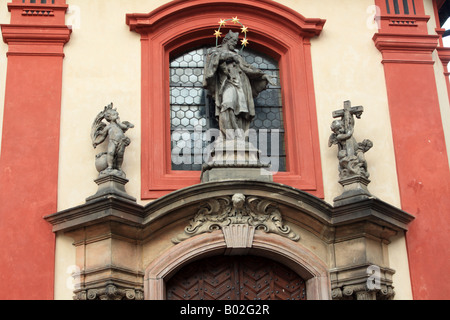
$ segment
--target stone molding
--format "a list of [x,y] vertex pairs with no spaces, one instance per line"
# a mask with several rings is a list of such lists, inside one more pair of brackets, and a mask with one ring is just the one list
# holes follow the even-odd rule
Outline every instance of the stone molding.
[[[254,235],[254,241],[252,247],[249,252],[254,255],[258,255],[274,259],[290,267],[294,271],[306,281],[307,299],[316,300],[330,300],[330,281],[327,267],[323,261],[313,253],[301,244],[293,241],[285,241],[285,238],[274,234],[259,233]],[[165,296],[165,279],[169,279],[180,266],[201,258],[202,257],[226,254],[227,248],[223,233],[217,230],[210,233],[206,233],[190,238],[175,246],[169,249],[156,259],[146,268],[144,281],[145,295],[146,299],[153,300],[163,300]]]

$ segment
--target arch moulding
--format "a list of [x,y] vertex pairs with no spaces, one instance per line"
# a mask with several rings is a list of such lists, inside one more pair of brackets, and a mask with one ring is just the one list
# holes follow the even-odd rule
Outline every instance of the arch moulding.
[[[293,244],[280,236],[271,234],[263,234],[257,232],[254,237],[252,247],[248,252],[249,254],[258,255],[278,261],[289,267],[303,278],[306,282],[307,298],[310,300],[327,300],[331,299],[330,282],[329,274],[326,266],[320,259],[301,244]],[[200,235],[187,240],[171,248],[152,262],[145,270],[144,287],[144,295],[146,299],[153,300],[166,300],[166,289],[165,284],[175,272],[185,265],[203,258],[227,254],[227,245],[223,233],[219,231]]]

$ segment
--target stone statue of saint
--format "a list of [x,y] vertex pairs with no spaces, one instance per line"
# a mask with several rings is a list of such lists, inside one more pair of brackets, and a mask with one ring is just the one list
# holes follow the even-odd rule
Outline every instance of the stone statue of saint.
[[231,140],[238,137],[242,138],[244,133],[248,131],[251,122],[255,115],[255,108],[253,99],[270,84],[274,85],[271,75],[266,74],[260,70],[248,64],[236,49],[239,34],[231,31],[223,39],[222,44],[209,50],[206,59],[203,85],[208,91],[215,101],[216,109],[215,114],[218,119],[221,138],[225,140]]
[[[124,133],[129,129],[135,126],[127,121],[121,122],[117,110],[113,108],[113,102],[107,106],[98,114],[93,123],[91,131],[91,137],[94,149],[108,138],[107,152],[102,152],[96,156],[96,167],[100,174],[100,176],[109,175],[116,175],[121,177],[125,177],[125,173],[122,170],[122,166],[125,149],[131,142],[129,138]],[[103,120],[107,120],[106,124]]]
[[373,145],[372,141],[366,139],[362,142],[358,143],[353,136],[355,123],[354,116],[360,118],[363,111],[363,107],[350,107],[350,101],[346,101],[344,104],[344,109],[333,112],[333,118],[341,118],[332,122],[331,127],[332,133],[329,139],[329,148],[333,145],[338,145],[338,154],[340,178],[343,179],[355,176],[361,176],[365,178],[369,178],[369,174],[367,170],[367,163],[365,159],[364,153],[371,149]]

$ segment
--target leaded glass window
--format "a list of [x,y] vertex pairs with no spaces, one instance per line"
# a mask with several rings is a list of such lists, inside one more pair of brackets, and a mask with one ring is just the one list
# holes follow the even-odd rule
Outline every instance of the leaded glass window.
[[[214,142],[215,133],[218,134],[218,125],[215,115],[215,107],[213,99],[207,95],[206,90],[202,88],[204,61],[208,47],[202,47],[184,53],[172,59],[170,63],[170,111],[171,133],[172,170],[200,170],[204,161],[205,150]],[[286,157],[284,140],[285,136],[283,118],[281,92],[281,87],[269,85],[268,89],[260,93],[255,100],[255,108],[256,114],[251,126],[257,138],[258,147],[261,151],[261,162],[273,164],[277,162],[275,171],[286,171]],[[246,61],[268,74],[274,75],[279,79],[278,61],[266,55],[246,48],[241,54]]]

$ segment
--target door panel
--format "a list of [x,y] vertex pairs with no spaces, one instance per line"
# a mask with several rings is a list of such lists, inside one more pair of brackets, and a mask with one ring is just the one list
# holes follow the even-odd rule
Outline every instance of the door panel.
[[306,300],[305,282],[293,271],[275,261],[255,256],[218,256],[194,262],[184,267],[173,277],[167,283],[167,300],[288,300]]

